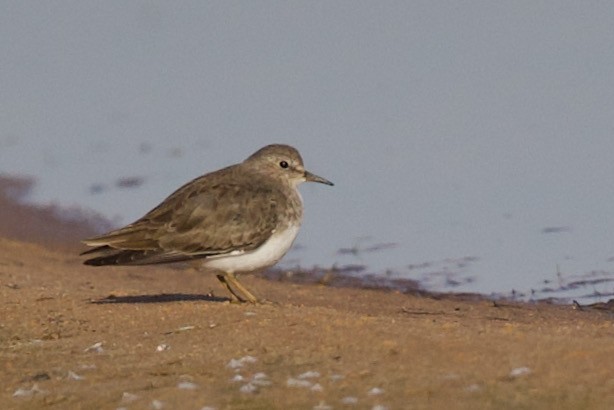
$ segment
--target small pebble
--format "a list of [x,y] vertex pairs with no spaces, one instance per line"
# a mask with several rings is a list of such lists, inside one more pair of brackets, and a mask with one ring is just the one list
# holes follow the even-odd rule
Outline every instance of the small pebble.
[[[195,329],[195,326],[191,325],[186,325],[188,326],[183,326],[171,331],[166,332],[164,333],[165,335],[182,332]],[[147,336],[149,332],[145,332],[145,336]]]
[[323,387],[318,383],[317,383],[312,386],[311,386],[310,390],[313,391],[317,391],[319,392],[323,391]]
[[244,366],[240,359],[231,359],[226,366],[232,369],[238,369]]
[[34,394],[32,390],[31,389],[27,389],[19,388],[13,393],[13,397],[28,397]]
[[372,410],[388,410],[388,408],[382,405],[376,405],[372,407]]
[[375,387],[368,391],[368,395],[372,396],[377,395],[383,394],[384,392],[384,390],[380,388],[376,387]]
[[163,402],[162,402],[159,400],[153,400],[151,403],[151,408],[154,410],[161,410],[164,406]]
[[252,380],[251,383],[256,385],[259,386],[267,386],[271,385],[271,382],[266,374],[262,372],[259,372],[252,376]]
[[303,373],[298,376],[299,379],[318,378],[320,377],[320,373],[316,371],[308,371]]
[[291,377],[287,379],[286,385],[289,387],[298,387],[309,388],[313,385],[310,381],[306,380],[302,380]]
[[156,347],[156,351],[159,352],[165,351],[170,349],[170,346],[166,344],[161,344]]
[[343,398],[342,397],[341,402],[342,404],[351,405],[356,404],[358,403],[358,399],[355,397],[351,396],[347,396]]
[[122,395],[122,400],[121,398],[122,403],[130,403],[136,401],[139,397],[138,395],[127,392],[124,392]]
[[83,380],[84,378],[83,376],[79,375],[72,371],[68,371],[68,373],[67,377],[72,380]]
[[104,343],[100,342],[96,342],[96,343],[84,349],[84,352],[89,352],[102,353],[103,351],[102,344]]
[[194,390],[198,388],[198,387],[199,386],[194,383],[187,381],[183,381],[178,383],[177,387],[180,389],[190,390]]
[[240,388],[240,392],[243,393],[253,393],[257,391],[257,386],[251,383],[247,383]]
[[39,386],[35,383],[32,387],[31,389],[27,389],[21,388],[17,389],[13,394],[13,397],[30,397],[36,394],[44,394],[47,392],[37,387]]
[[319,404],[313,407],[313,410],[331,410],[334,408],[331,406],[326,404],[325,402],[321,401]]
[[40,372],[30,377],[31,382],[32,381],[41,381],[50,380],[50,378],[51,378],[47,372]]
[[254,363],[258,360],[254,357],[249,355],[238,359],[232,359],[228,362],[227,367],[231,368],[236,370],[244,366],[244,364],[249,363]]
[[255,357],[249,355],[242,357],[240,360],[245,363],[254,363],[258,360]]
[[520,368],[515,368],[510,372],[509,377],[511,377],[513,378],[522,376],[527,375],[531,373],[531,369],[527,367],[518,367]]

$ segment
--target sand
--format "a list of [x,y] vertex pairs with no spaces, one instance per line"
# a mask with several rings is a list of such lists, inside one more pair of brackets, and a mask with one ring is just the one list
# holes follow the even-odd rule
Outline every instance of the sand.
[[[35,228],[19,238],[0,230],[0,409],[321,409],[522,408],[605,409],[614,407],[614,318],[612,310],[541,303],[494,302],[483,298],[328,286],[318,284],[268,280],[260,276],[246,276],[242,280],[257,295],[273,302],[264,305],[232,304],[215,278],[191,269],[171,267],[89,267],[82,265],[74,236],[85,233],[68,230],[62,237],[41,237]],[[47,230],[62,222],[43,217]],[[15,217],[3,211],[3,219]],[[22,217],[34,218],[26,212]]]

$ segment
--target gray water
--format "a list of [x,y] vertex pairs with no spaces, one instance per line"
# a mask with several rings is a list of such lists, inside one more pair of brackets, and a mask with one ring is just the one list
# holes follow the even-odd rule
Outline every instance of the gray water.
[[240,161],[265,144],[279,141],[299,147],[309,170],[334,181],[337,186],[303,185],[306,214],[298,245],[283,261],[284,266],[366,265],[366,272],[421,280],[431,289],[505,293],[565,285],[579,279],[607,279],[600,284],[558,296],[613,292],[614,252],[614,183],[614,2],[482,2],[192,2],[102,2],[1,2],[0,12],[0,172],[33,175],[39,182],[31,201],[92,208],[122,224],[138,218],[183,183],[201,174]]

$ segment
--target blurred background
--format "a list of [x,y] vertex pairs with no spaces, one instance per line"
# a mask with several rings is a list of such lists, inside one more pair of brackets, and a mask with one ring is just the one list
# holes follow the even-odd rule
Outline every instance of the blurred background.
[[263,145],[279,142],[297,146],[309,170],[333,181],[336,186],[302,185],[307,214],[295,248],[281,263],[286,267],[350,267],[355,274],[419,280],[427,289],[481,292],[535,298],[554,296],[591,300],[608,299],[614,292],[614,183],[614,2],[519,1],[511,2],[382,1],[216,2],[107,1],[3,1],[0,10],[0,173],[33,177],[37,183],[24,201],[95,210],[117,224],[129,223],[148,211],[180,185],[202,174],[241,161]]

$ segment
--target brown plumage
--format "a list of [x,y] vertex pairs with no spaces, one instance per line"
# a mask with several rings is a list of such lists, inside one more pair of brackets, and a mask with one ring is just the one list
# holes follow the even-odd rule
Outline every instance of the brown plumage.
[[[270,145],[259,150],[243,162],[199,177],[181,187],[144,216],[133,223],[103,235],[84,240],[84,244],[95,247],[81,254],[93,256],[83,263],[94,266],[111,265],[145,265],[203,259],[203,266],[207,268],[207,260],[224,257],[233,258],[256,251],[271,238],[274,233],[283,231],[291,226],[299,226],[302,219],[302,201],[296,186],[306,180],[333,185],[329,181],[305,171],[300,154],[292,147],[285,145]],[[220,273],[224,279],[234,280],[235,269]],[[264,262],[258,267],[267,267]],[[270,260],[273,265],[278,260]]]

